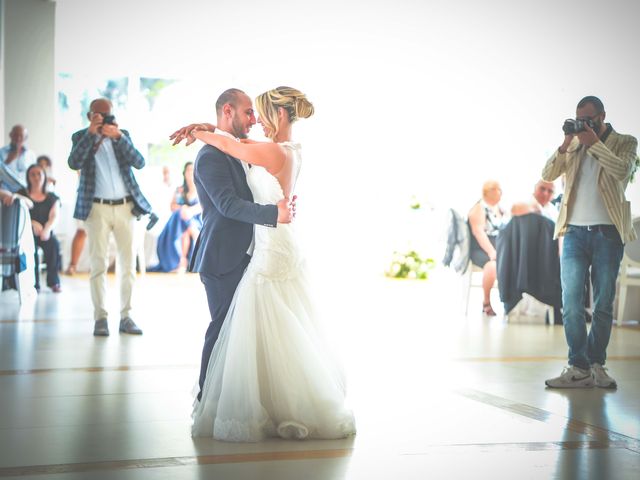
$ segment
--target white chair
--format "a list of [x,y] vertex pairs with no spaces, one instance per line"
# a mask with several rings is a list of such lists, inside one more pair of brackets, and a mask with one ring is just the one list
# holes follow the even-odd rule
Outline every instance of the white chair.
[[[482,288],[483,269],[475,265],[469,260],[467,268],[463,276],[463,292],[465,308],[465,318],[468,314],[469,303],[471,288],[476,287]],[[497,280],[493,283],[492,289],[497,288],[498,284]],[[474,277],[479,279],[479,281],[474,282]]]
[[29,207],[23,200],[19,200],[20,210],[18,229],[19,235],[18,241],[19,247],[19,252],[25,255],[26,261],[26,268],[21,272],[17,274],[16,282],[16,286],[19,296],[19,304],[24,304],[28,300],[36,299],[37,294],[34,286],[35,282],[35,256],[36,248],[31,226],[31,219]]
[[[627,243],[625,246],[618,279],[619,283],[619,290],[617,314],[617,326],[621,326],[623,322],[627,296],[629,286],[640,286],[640,239],[636,239],[635,241]],[[636,232],[640,234],[640,216],[633,221]]]

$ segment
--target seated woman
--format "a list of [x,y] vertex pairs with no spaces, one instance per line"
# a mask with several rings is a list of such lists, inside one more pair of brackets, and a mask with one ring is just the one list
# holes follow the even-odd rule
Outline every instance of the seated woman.
[[490,296],[491,289],[496,279],[496,239],[504,219],[504,212],[499,205],[502,195],[502,191],[497,181],[488,181],[483,184],[482,199],[475,204],[471,209],[468,216],[468,221],[471,233],[470,240],[470,259],[473,264],[483,269],[483,313],[490,316],[495,316],[496,314],[491,305]]
[[190,256],[202,226],[201,214],[202,210],[198,200],[194,179],[194,167],[193,162],[186,162],[183,171],[183,185],[177,188],[171,204],[171,211],[173,212],[158,239],[157,246],[158,265],[152,267],[148,271],[161,272],[182,272],[186,270]]
[[37,157],[36,162],[45,172],[47,178],[47,182],[48,190],[52,192],[55,188],[56,180],[53,176],[52,169],[52,161],[50,157],[46,155],[41,155]]
[[[44,253],[44,258],[47,265],[47,285],[53,292],[57,293],[61,292],[59,273],[60,245],[53,231],[58,218],[59,208],[59,198],[54,194],[47,191],[47,176],[45,171],[39,164],[33,164],[27,170],[27,193],[33,204],[31,211],[31,221],[36,247],[41,247]],[[35,259],[35,289],[40,291],[39,266],[39,260],[36,250]]]

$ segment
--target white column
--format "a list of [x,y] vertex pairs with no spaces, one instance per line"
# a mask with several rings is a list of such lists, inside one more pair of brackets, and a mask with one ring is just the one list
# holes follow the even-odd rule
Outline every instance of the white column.
[[54,133],[56,100],[55,95],[54,37],[55,25],[55,2],[48,0],[1,0],[2,18],[0,29],[0,40],[2,51],[0,55],[0,105],[4,114],[0,121],[1,145],[9,143],[8,134],[13,124],[22,124],[28,129],[29,137],[27,144],[37,154],[52,154],[54,149]]

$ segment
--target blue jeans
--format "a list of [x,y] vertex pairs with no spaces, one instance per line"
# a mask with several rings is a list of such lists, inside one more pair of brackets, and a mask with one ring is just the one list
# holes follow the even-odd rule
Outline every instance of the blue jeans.
[[[587,370],[593,363],[606,364],[606,351],[610,337],[613,319],[612,315],[617,276],[623,254],[624,246],[614,225],[578,226],[569,225],[565,234],[561,262],[561,273],[563,308],[563,320],[566,338],[569,348],[569,364]],[[594,301],[591,329],[587,335],[584,301],[585,287],[590,266]]]

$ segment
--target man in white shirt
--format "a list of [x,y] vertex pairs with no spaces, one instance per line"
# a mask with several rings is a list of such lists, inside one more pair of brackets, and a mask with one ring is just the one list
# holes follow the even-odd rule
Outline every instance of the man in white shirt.
[[[631,220],[630,205],[624,193],[632,173],[637,153],[637,140],[631,136],[618,133],[605,120],[606,114],[602,101],[595,96],[587,96],[577,104],[576,119],[567,120],[563,127],[564,141],[544,167],[541,177],[550,182],[565,173],[566,183],[554,236],[564,236],[561,261],[561,270],[564,329],[569,348],[568,365],[560,376],[545,381],[547,387],[560,388],[617,388],[617,382],[608,373],[605,367],[607,348],[611,336],[613,303],[615,297],[616,281],[625,243],[637,238]],[[587,332],[584,304],[585,281],[589,278],[589,269],[594,301],[591,329]]]
[[131,334],[142,334],[141,330],[130,317],[132,292],[136,276],[135,261],[134,229],[136,218],[135,211],[150,213],[152,208],[141,192],[131,168],[141,169],[146,161],[133,145],[126,130],[120,130],[111,112],[112,106],[108,99],[101,98],[92,101],[87,115],[91,123],[88,128],[74,133],[72,137],[73,146],[68,161],[70,168],[81,171],[74,217],[80,220],[84,220],[89,239],[91,296],[94,307],[94,336],[108,336],[109,332],[105,305],[106,277],[108,262],[108,246],[110,234],[114,235],[117,248],[121,303],[119,332]]
[[531,201],[514,203],[511,210],[512,216],[523,215],[534,213],[540,214],[556,223],[558,215],[558,209],[551,203],[555,190],[555,186],[553,182],[548,182],[544,180],[539,180],[535,186]]
[[7,189],[15,193],[15,182],[11,179],[16,179],[24,187],[26,187],[26,171],[28,167],[36,162],[36,155],[24,144],[28,138],[28,131],[23,125],[14,125],[9,134],[10,140],[10,144],[0,148],[0,160],[3,170],[8,171],[6,174],[12,178],[7,180],[4,176],[0,177],[0,188]]
[[554,196],[555,190],[555,186],[553,182],[548,182],[542,179],[537,182],[534,188],[532,205],[535,212],[539,213],[545,217],[550,219],[555,223],[558,216],[558,210],[555,205],[551,203],[551,200]]

